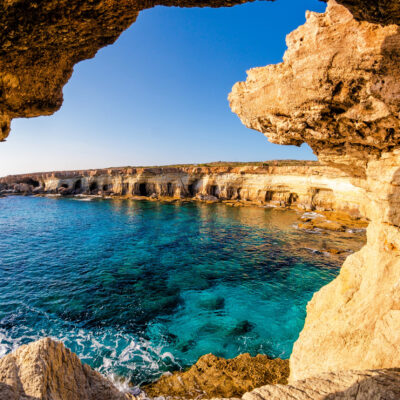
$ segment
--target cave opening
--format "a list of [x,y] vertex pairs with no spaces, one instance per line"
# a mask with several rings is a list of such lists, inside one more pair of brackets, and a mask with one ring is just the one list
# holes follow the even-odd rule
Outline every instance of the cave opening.
[[194,181],[189,184],[187,189],[189,196],[194,197],[196,195],[197,191],[197,187],[198,181]]
[[81,179],[77,179],[79,180],[75,181],[74,186],[73,188],[76,193],[78,191],[81,190],[82,186],[82,182]]
[[60,187],[67,189],[68,189],[69,185],[65,183],[63,183],[63,185],[62,183]]
[[98,190],[98,183],[96,181],[92,181],[94,182],[91,182],[89,186],[89,190],[90,192],[94,192]]
[[37,180],[30,178],[28,178],[21,183],[25,183],[32,186],[36,188],[36,187],[40,186],[39,180],[38,182]]
[[139,195],[142,196],[147,196],[147,190],[146,183],[140,183],[139,186]]
[[172,196],[173,195],[172,190],[172,184],[173,183],[169,182],[167,184],[167,194],[168,196]]
[[219,189],[217,185],[210,185],[209,190],[209,195],[216,197],[218,197]]

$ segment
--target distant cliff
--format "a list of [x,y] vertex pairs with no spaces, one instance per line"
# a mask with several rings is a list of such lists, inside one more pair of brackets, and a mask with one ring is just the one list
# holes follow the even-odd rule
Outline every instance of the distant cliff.
[[357,216],[363,191],[352,184],[345,173],[312,161],[275,161],[262,163],[216,163],[200,165],[189,165],[158,167],[132,167],[38,173],[8,176],[0,179],[0,194],[46,194],[73,195],[89,195],[163,198],[167,197],[188,199],[193,198],[201,200],[228,200],[242,202],[254,202],[258,204],[283,207],[295,206],[305,210],[327,210],[344,211]]

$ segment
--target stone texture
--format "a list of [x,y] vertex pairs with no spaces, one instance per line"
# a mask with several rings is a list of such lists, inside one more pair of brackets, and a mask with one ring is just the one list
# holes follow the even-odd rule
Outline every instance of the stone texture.
[[205,200],[229,200],[244,203],[253,202],[258,204],[279,207],[295,207],[306,210],[326,210],[343,211],[356,217],[360,217],[360,204],[365,195],[364,190],[353,185],[350,178],[344,172],[312,162],[270,162],[257,165],[226,165],[129,168],[118,168],[99,170],[69,171],[19,175],[0,178],[0,193],[15,193],[26,194],[45,193],[71,195],[69,194],[121,195],[129,197],[141,195],[157,198],[168,196],[179,198],[195,198]]
[[400,24],[400,2],[391,0],[340,0],[337,2],[347,7],[352,13],[357,20],[386,25],[391,24]]
[[231,359],[225,359],[209,354],[201,357],[187,372],[177,372],[170,376],[165,376],[161,378],[156,382],[143,388],[147,395],[152,397],[161,396],[167,396],[173,398],[185,399],[192,398],[235,397],[239,397],[246,392],[262,385],[280,383],[286,384],[289,373],[289,360],[271,359],[264,355],[259,355],[252,357],[248,354],[242,354],[235,358]]
[[307,23],[288,36],[288,47],[283,63],[250,70],[246,82],[237,83],[230,94],[231,106],[245,125],[262,132],[274,143],[298,145],[306,141],[324,162],[343,170],[353,177],[351,182],[363,190],[360,206],[360,212],[371,221],[367,231],[367,244],[358,252],[347,258],[338,277],[314,295],[307,307],[307,315],[304,328],[294,346],[290,362],[290,382],[311,377],[326,371],[357,370],[398,367],[400,363],[400,210],[400,136],[399,122],[400,112],[400,35],[398,25],[383,26],[355,20],[347,9],[330,0],[325,14],[307,13]]
[[0,0],[0,140],[4,140],[9,132],[11,119],[17,117],[33,117],[41,115],[50,115],[60,108],[63,100],[62,89],[72,74],[74,63],[93,57],[99,49],[114,42],[124,30],[128,28],[137,18],[139,11],[157,5],[191,7],[213,6],[211,7],[228,6],[245,2],[244,0],[88,0],[53,0],[39,1],[17,0]]
[[128,400],[133,398],[120,392],[106,379],[87,365],[82,363],[76,355],[64,347],[63,343],[52,341],[49,337],[21,347],[14,352],[0,359],[0,399],[5,400]]
[[274,143],[299,145],[305,142],[310,145],[321,161],[341,168],[358,177],[365,177],[366,164],[369,160],[378,159],[382,153],[400,145],[400,32],[397,25],[382,26],[355,20],[346,8],[330,0],[325,14],[307,12],[307,22],[287,36],[288,49],[285,54],[283,63],[249,70],[247,80],[236,84],[229,97],[231,107],[245,125],[263,133]]
[[387,370],[365,371],[346,371],[335,373],[326,373],[310,378],[301,381],[297,381],[290,385],[267,385],[245,394],[241,399],[246,400],[349,400],[395,400],[400,398],[400,369],[385,369]]
[[[94,57],[99,49],[114,42],[124,30],[128,28],[136,19],[141,10],[159,5],[186,7],[200,7],[209,6],[213,7],[230,6],[246,2],[246,0],[61,0],[32,1],[23,0],[0,0],[0,140],[4,140],[9,135],[11,119],[18,117],[33,117],[41,115],[50,115],[59,109],[63,100],[62,89],[72,74],[74,65],[80,61]],[[397,0],[339,0],[359,19],[382,24],[399,23],[400,6]],[[382,112],[380,103],[371,105]],[[359,83],[355,82],[350,89],[357,88]],[[389,42],[388,51],[393,51]]]
[[334,371],[350,369],[369,369],[398,367],[400,363],[400,259],[399,206],[400,197],[399,184],[400,159],[398,150],[383,154],[379,161],[369,162],[367,170],[367,180],[363,183],[368,189],[360,211],[372,220],[367,230],[367,244],[358,252],[347,258],[338,277],[314,295],[307,307],[307,316],[304,328],[295,344],[291,358],[291,380],[301,379],[315,375],[322,371]]

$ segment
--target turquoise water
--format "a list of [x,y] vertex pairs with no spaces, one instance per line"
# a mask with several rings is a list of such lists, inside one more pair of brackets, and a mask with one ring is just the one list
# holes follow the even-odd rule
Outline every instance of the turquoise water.
[[165,371],[187,367],[208,352],[229,358],[244,352],[288,358],[304,322],[306,305],[313,293],[336,276],[341,260],[319,251],[328,245],[354,250],[362,245],[363,235],[303,233],[294,228],[299,216],[293,211],[281,211],[252,207],[231,207],[221,204],[182,203],[162,203],[145,201],[109,200],[79,201],[75,199],[61,199],[26,197],[7,197],[0,200],[0,357],[19,345],[44,336],[60,339],[86,362],[108,376],[119,376],[138,384],[152,380]]

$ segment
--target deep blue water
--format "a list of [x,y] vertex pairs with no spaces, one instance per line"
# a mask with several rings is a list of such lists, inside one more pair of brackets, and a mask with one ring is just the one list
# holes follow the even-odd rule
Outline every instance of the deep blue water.
[[313,293],[336,276],[341,260],[309,249],[320,249],[327,245],[354,249],[361,247],[362,235],[350,238],[343,234],[318,235],[299,231],[293,227],[299,216],[293,211],[281,211],[252,207],[232,207],[221,204],[184,203],[180,204],[122,200],[96,200],[88,202],[75,200],[27,197],[0,198],[0,355],[7,353],[17,346],[45,336],[61,339],[86,362],[106,374],[126,377],[136,384],[157,378],[162,372],[192,365],[202,355],[210,352],[229,358],[244,352],[288,358],[304,322],[306,305]]

